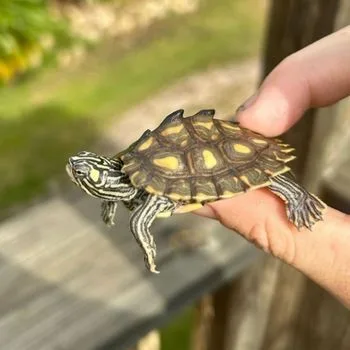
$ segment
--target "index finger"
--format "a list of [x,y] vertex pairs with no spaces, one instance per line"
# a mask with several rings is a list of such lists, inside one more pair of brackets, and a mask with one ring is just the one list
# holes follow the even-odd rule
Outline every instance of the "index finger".
[[280,63],[267,77],[264,81],[255,97],[251,99],[238,110],[237,118],[242,125],[267,136],[275,136],[284,132],[297,122],[308,108],[326,106],[342,99],[350,94],[350,25],[293,54]]

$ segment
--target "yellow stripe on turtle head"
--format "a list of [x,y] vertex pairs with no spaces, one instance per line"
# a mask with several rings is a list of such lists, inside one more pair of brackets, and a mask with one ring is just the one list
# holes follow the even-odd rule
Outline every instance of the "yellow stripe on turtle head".
[[217,159],[216,161],[214,154],[211,151],[207,150],[203,150],[202,154],[203,156],[204,164],[207,169],[211,169],[215,167],[217,163]]
[[248,154],[252,152],[250,148],[248,146],[242,145],[244,144],[235,143],[234,145],[233,143],[233,148],[235,152],[244,154]]
[[153,163],[158,166],[169,170],[174,170],[178,169],[179,165],[179,161],[176,157],[172,156],[168,156],[166,157],[153,159]]
[[90,171],[89,176],[94,182],[98,182],[99,181],[100,173],[99,171],[93,168]]

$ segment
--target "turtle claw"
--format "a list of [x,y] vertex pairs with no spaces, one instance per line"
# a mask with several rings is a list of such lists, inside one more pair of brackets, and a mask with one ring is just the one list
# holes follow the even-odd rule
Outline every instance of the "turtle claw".
[[279,175],[271,178],[271,185],[268,186],[271,191],[284,200],[286,207],[287,218],[299,231],[304,227],[311,231],[314,224],[323,220],[323,213],[327,207],[321,200],[288,177],[283,175]]
[[145,265],[150,272],[157,274],[161,273],[159,272],[161,271],[157,270],[155,262],[153,257],[150,259],[145,253],[144,259]]
[[287,203],[287,214],[289,221],[293,223],[299,231],[304,227],[311,231],[312,231],[314,225],[319,221],[323,221],[323,212],[325,209],[325,205],[318,198],[313,195],[308,193],[304,193],[303,197],[298,200],[296,207],[291,203]]

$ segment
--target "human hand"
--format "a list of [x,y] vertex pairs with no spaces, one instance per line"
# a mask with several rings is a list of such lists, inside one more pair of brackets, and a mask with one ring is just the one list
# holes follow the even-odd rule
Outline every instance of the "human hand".
[[[277,197],[265,189],[259,189],[237,197],[208,204],[195,213],[219,220],[224,225],[239,232],[248,240],[264,250],[298,269],[330,292],[350,309],[350,216],[328,207],[324,221],[316,223],[312,232],[305,229],[300,232],[287,220],[284,203]],[[306,110],[312,107],[322,107],[336,102],[350,94],[350,25],[289,56],[274,69],[265,80],[256,95],[248,100],[237,113],[237,119],[241,125],[270,137],[279,135],[287,130],[298,121]]]

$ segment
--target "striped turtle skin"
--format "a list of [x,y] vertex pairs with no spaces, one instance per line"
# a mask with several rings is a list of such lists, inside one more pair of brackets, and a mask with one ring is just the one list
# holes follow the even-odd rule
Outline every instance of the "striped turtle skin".
[[206,203],[233,197],[248,191],[264,187],[282,199],[285,203],[287,219],[300,230],[304,227],[311,230],[314,224],[323,219],[323,214],[326,206],[321,200],[297,183],[290,174],[290,167],[286,164],[296,158],[292,153],[295,149],[278,139],[267,138],[241,126],[237,123],[214,118],[215,110],[202,110],[192,116],[184,117],[184,110],[177,110],[166,117],[156,129],[145,131],[141,137],[123,151],[112,157],[107,157],[84,151],[70,158],[67,164],[67,171],[72,181],[85,192],[91,196],[102,200],[101,218],[108,225],[113,225],[118,202],[122,202],[130,211],[130,230],[143,252],[146,267],[151,271],[157,273],[155,261],[156,253],[156,244],[150,231],[150,227],[155,218],[193,211]]

